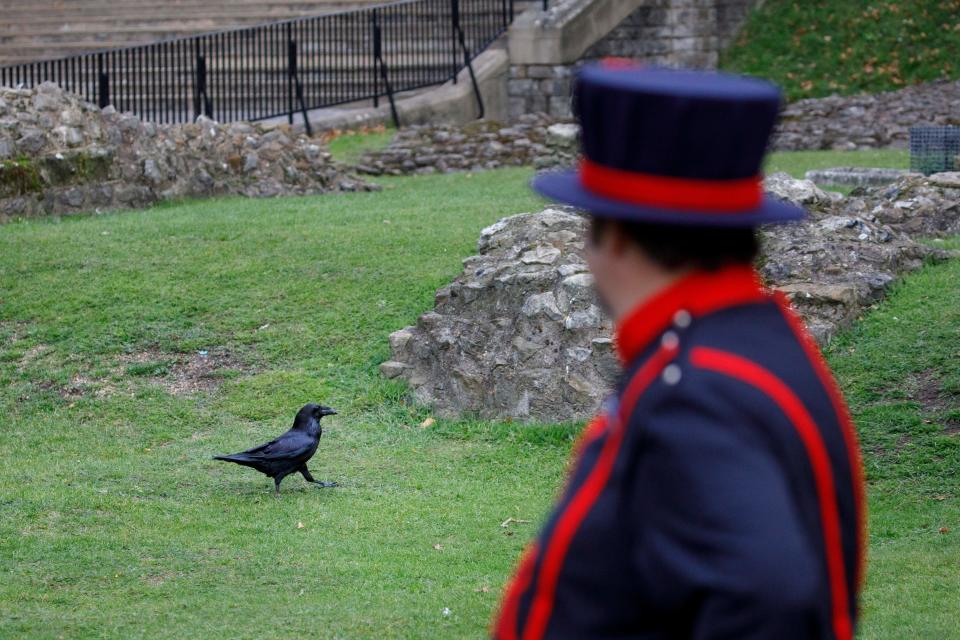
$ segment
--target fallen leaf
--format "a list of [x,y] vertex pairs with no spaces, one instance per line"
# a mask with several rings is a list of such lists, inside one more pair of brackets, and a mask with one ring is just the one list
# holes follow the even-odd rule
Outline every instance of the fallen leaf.
[[442,551],[443,549],[443,545],[439,543],[433,545],[433,548],[438,551]]
[[950,531],[950,529],[946,527],[942,527],[939,529],[939,533],[942,534],[948,534]]
[[428,428],[433,426],[436,424],[436,420],[432,417],[429,417],[420,424],[421,429],[422,428]]
[[297,529],[301,529],[305,528],[305,526],[303,522],[298,522],[297,525]]
[[932,497],[933,500],[942,501],[947,500],[948,496],[944,494],[938,494],[933,496]]
[[484,584],[474,590],[474,592],[481,593],[488,593],[490,592],[490,588],[489,586]]

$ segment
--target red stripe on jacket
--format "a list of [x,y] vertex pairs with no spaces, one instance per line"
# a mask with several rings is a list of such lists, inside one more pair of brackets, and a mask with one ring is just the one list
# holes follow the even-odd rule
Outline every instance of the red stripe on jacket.
[[523,640],[540,640],[546,632],[553,609],[557,584],[570,545],[580,526],[603,491],[610,477],[625,434],[628,421],[639,398],[677,353],[677,346],[661,347],[634,375],[624,392],[616,420],[611,421],[609,435],[604,443],[596,463],[586,479],[579,487],[567,507],[559,517],[550,538],[545,542],[543,559],[537,579],[531,606],[522,635]]
[[499,620],[496,624],[495,636],[503,640],[517,640],[517,627],[519,608],[519,601],[523,594],[529,587],[533,576],[534,568],[539,551],[535,543],[527,549],[521,560],[514,580],[509,586],[504,599]]
[[783,294],[778,292],[774,297],[783,315],[806,353],[831,401],[844,437],[851,471],[856,510],[858,549],[855,576],[855,583],[861,590],[866,573],[867,527],[867,508],[865,494],[865,476],[862,455],[857,434],[847,406],[838,386],[813,338],[809,333]]
[[834,477],[830,458],[817,426],[802,402],[785,383],[769,371],[756,363],[733,353],[698,346],[691,351],[691,361],[694,366],[719,373],[741,381],[756,388],[773,400],[793,425],[805,448],[813,470],[820,511],[831,596],[833,629],[837,640],[850,640],[853,634],[843,553],[839,511],[836,498]]

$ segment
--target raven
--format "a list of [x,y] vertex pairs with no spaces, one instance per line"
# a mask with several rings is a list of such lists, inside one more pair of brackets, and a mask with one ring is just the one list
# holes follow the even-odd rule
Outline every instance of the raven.
[[299,471],[307,481],[323,487],[336,487],[337,483],[319,482],[312,477],[306,465],[317,449],[322,432],[320,420],[323,416],[338,415],[336,411],[328,407],[315,404],[307,404],[298,411],[292,428],[277,438],[265,444],[239,453],[213,457],[214,460],[222,460],[253,468],[274,479],[276,496],[280,495],[280,484],[285,476]]

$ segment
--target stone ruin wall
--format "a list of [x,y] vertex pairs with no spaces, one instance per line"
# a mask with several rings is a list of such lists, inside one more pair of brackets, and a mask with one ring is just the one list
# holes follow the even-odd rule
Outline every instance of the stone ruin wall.
[[0,222],[40,215],[81,213],[123,208],[141,208],[160,201],[228,194],[262,197],[362,190],[375,188],[350,174],[347,168],[334,161],[321,142],[297,134],[285,125],[271,128],[239,122],[226,125],[202,117],[195,123],[165,126],[142,121],[132,114],[116,112],[111,106],[101,109],[47,82],[33,89],[0,88]]
[[[462,275],[437,292],[435,308],[421,316],[414,325],[390,335],[392,359],[380,366],[384,377],[406,381],[418,402],[431,406],[438,415],[451,417],[467,413],[487,418],[551,422],[586,419],[594,413],[613,385],[619,370],[612,343],[612,324],[598,306],[582,252],[586,220],[571,209],[555,208],[506,218],[481,232],[477,255],[465,260]],[[823,192],[811,183],[778,174],[767,179],[766,188],[773,195],[805,206],[812,214],[804,223],[766,227],[761,232],[763,250],[759,268],[767,284],[786,293],[817,340],[824,343],[882,297],[899,275],[919,268],[927,261],[945,259],[949,254],[916,240],[923,237],[960,233],[960,172],[923,178],[911,177],[863,196],[846,198]]]

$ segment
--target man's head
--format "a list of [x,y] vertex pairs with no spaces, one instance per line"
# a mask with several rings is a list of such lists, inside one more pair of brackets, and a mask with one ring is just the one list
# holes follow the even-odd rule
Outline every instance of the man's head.
[[755,231],[751,228],[714,228],[626,222],[595,217],[591,221],[586,246],[586,259],[595,278],[597,290],[603,304],[617,320],[643,298],[689,272],[697,270],[714,271],[730,265],[751,264],[757,256],[759,247]]
[[532,186],[545,196],[590,212],[594,217],[586,254],[602,299],[615,319],[687,272],[751,263],[757,255],[756,226],[803,219],[803,209],[764,195],[762,181],[763,160],[781,103],[780,91],[772,84],[756,79],[720,73],[646,68],[619,61],[615,64],[586,65],[579,73],[575,89],[577,115],[581,125],[582,160],[575,170],[537,176]]

